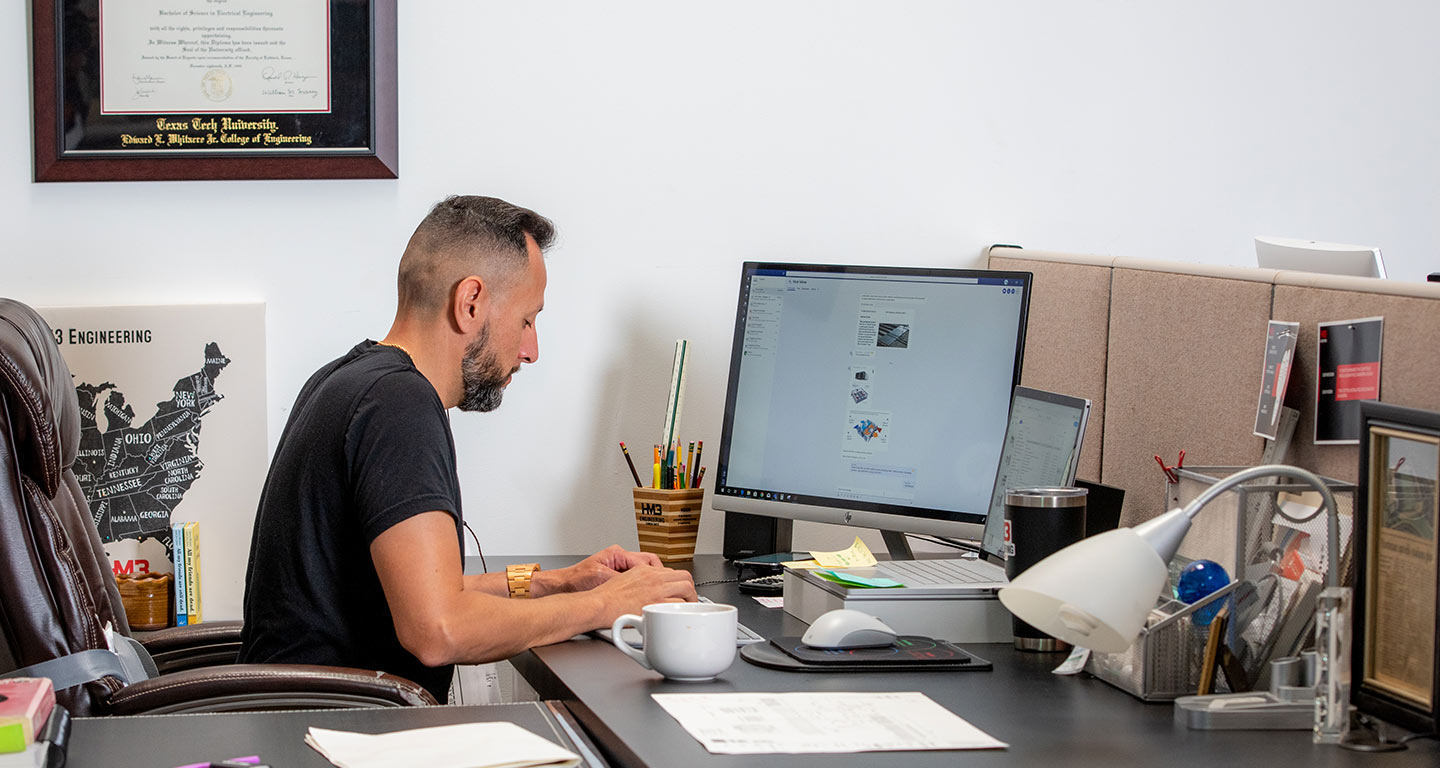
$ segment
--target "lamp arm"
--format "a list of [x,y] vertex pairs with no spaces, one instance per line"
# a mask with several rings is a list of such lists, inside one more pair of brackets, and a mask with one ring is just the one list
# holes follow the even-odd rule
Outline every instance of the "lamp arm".
[[1183,512],[1187,518],[1192,520],[1205,505],[1227,491],[1248,481],[1263,477],[1279,476],[1301,481],[1318,491],[1322,499],[1321,512],[1328,513],[1327,553],[1328,559],[1327,586],[1340,586],[1339,561],[1339,536],[1338,511],[1331,491],[1318,476],[1306,470],[1288,465],[1273,464],[1253,467],[1235,473],[1219,481],[1202,492],[1184,508]]

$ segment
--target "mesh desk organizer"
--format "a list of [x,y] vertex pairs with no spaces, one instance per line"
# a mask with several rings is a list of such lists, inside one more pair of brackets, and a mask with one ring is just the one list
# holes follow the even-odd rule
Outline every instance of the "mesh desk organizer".
[[[1297,685],[1292,671],[1301,652],[1314,646],[1314,610],[1328,570],[1326,514],[1319,514],[1300,524],[1286,519],[1279,511],[1282,502],[1293,517],[1304,518],[1319,506],[1319,495],[1308,486],[1271,477],[1240,485],[1212,501],[1210,514],[1198,516],[1170,566],[1169,594],[1160,595],[1136,642],[1121,653],[1092,653],[1085,671],[1145,701],[1167,701],[1195,694],[1200,681],[1208,633],[1208,619],[1228,601],[1230,618],[1224,641],[1243,667],[1251,690],[1264,691],[1271,687],[1272,660],[1284,671],[1274,686],[1291,692]],[[1188,606],[1173,597],[1175,582],[1183,566],[1201,558],[1219,563],[1231,577],[1229,585]],[[1354,585],[1351,545],[1356,486],[1329,478],[1321,478],[1333,494],[1339,511],[1342,578],[1344,585]],[[1166,486],[1167,498],[1178,498],[1180,507],[1241,467],[1192,467],[1177,470],[1179,486]],[[1229,691],[1224,677],[1216,678],[1216,691]]]

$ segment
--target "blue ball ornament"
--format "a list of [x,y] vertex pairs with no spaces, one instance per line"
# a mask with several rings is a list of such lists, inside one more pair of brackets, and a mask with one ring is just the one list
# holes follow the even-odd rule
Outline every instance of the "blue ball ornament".
[[[1214,561],[1201,559],[1191,562],[1182,569],[1176,585],[1176,598],[1187,604],[1193,604],[1229,584],[1230,577],[1223,567]],[[1204,627],[1209,625],[1226,601],[1218,600],[1191,614],[1192,624]]]

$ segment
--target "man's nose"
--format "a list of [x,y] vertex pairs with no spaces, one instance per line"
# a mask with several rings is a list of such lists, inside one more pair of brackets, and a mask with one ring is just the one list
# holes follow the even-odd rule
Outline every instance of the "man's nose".
[[533,327],[526,334],[519,356],[522,363],[533,363],[537,361],[539,356],[538,341],[538,334]]

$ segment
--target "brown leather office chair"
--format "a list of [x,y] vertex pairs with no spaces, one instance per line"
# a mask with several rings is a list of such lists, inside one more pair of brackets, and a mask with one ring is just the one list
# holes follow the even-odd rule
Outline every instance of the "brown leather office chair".
[[[72,469],[80,436],[78,402],[72,377],[43,318],[26,305],[0,297],[0,551],[0,674],[48,663],[41,675],[63,668],[57,679],[94,679],[57,691],[57,699],[75,715],[423,705],[436,703],[426,690],[409,680],[376,672],[335,667],[234,664],[240,622],[210,622],[162,631],[148,639],[149,651],[130,640],[128,623],[99,535]],[[113,652],[105,634],[107,625],[114,631],[117,654]],[[160,675],[155,658],[171,673]]]

